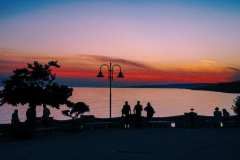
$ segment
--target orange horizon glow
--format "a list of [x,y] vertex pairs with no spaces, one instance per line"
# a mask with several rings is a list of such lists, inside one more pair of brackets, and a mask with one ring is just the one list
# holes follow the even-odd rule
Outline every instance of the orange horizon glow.
[[96,79],[96,74],[97,74],[99,65],[103,63],[108,63],[110,58],[113,63],[117,63],[122,66],[125,77],[122,81],[129,82],[139,82],[160,83],[164,82],[179,83],[212,83],[234,81],[233,77],[234,77],[235,72],[222,65],[218,65],[217,62],[208,60],[203,60],[198,64],[181,64],[173,66],[165,66],[161,68],[161,64],[148,65],[147,63],[143,63],[126,60],[119,58],[112,58],[103,56],[87,55],[80,55],[58,56],[54,55],[50,56],[46,56],[34,54],[34,57],[30,54],[20,54],[5,52],[0,53],[1,58],[0,63],[0,75],[7,75],[11,74],[14,69],[19,68],[25,67],[26,63],[30,63],[35,60],[45,63],[51,60],[58,60],[61,68],[52,70],[57,74],[58,77],[65,78],[88,79]]

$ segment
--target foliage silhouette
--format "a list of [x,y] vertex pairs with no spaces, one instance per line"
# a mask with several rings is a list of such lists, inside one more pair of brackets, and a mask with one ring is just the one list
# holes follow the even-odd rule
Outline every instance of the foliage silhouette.
[[237,96],[235,100],[234,101],[233,110],[240,118],[240,96],[238,96],[238,98]]
[[69,101],[68,103],[68,107],[71,109],[67,110],[64,110],[62,111],[63,115],[70,117],[74,120],[78,118],[80,118],[78,117],[86,112],[89,112],[90,110],[88,104],[87,106],[84,102],[80,102],[74,103]]
[[55,108],[59,108],[61,104],[62,105],[67,103],[68,99],[72,94],[73,89],[67,86],[58,84],[55,80],[55,75],[52,71],[52,68],[58,68],[61,66],[55,61],[51,61],[46,64],[42,64],[36,61],[31,64],[27,64],[27,67],[19,69],[14,70],[12,75],[4,82],[4,87],[2,91],[1,89],[0,96],[0,104],[2,105],[6,103],[16,106],[19,104],[24,105],[28,104],[30,109],[27,114],[27,118],[31,117],[26,122],[34,123],[36,116],[36,106],[41,105],[48,105]]

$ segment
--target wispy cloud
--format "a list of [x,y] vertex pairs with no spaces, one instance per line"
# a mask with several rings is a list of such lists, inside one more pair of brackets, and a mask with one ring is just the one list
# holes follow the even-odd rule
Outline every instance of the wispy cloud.
[[240,68],[236,67],[229,66],[228,69],[232,71],[233,73],[232,79],[235,80],[240,80]]
[[134,67],[144,69],[152,69],[151,67],[143,63],[129,60],[124,59],[120,58],[111,57],[96,55],[77,55],[79,56],[75,56],[77,57],[79,61],[93,63],[98,62],[100,64],[104,63],[108,63],[110,61],[113,63],[125,65],[132,67]]
[[229,69],[236,72],[240,72],[240,69],[235,67],[228,67],[228,69]]
[[3,73],[10,72],[15,68],[24,66],[26,63],[30,63],[35,60],[42,62],[46,62],[52,60],[58,60],[62,67],[62,69],[65,73],[68,72],[89,71],[93,71],[95,72],[99,65],[106,63],[110,61],[114,64],[119,64],[123,66],[123,69],[126,68],[131,71],[142,70],[154,70],[153,68],[143,63],[124,59],[120,58],[111,57],[96,55],[79,54],[75,55],[60,56],[56,55],[40,55],[36,54],[20,53],[15,53],[14,51],[8,50],[0,50],[0,55],[1,59],[0,61],[0,65],[2,69],[0,69],[0,74]]

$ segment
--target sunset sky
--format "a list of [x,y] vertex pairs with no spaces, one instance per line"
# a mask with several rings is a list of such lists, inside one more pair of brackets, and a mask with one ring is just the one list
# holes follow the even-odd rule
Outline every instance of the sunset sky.
[[62,81],[80,84],[101,83],[96,77],[98,65],[106,63],[111,59],[115,63],[122,64],[125,75],[125,79],[118,82],[123,83],[131,84],[144,83],[189,83],[222,82],[240,80],[240,1],[236,0],[148,0],[133,0],[129,1],[121,0],[108,0],[100,1],[88,0],[84,1],[72,0],[43,0],[39,1],[33,0],[0,0],[0,79],[8,76],[14,68],[23,67],[25,63],[35,60],[46,62],[49,60],[58,60],[62,66],[60,70],[55,71]]

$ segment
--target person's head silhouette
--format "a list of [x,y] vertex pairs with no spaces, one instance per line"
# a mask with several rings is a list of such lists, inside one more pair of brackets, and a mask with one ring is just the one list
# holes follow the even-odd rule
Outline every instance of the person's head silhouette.
[[215,111],[219,111],[219,108],[217,107],[216,106]]
[[149,103],[148,101],[147,106],[151,106],[150,101]]
[[140,105],[140,101],[137,101],[137,104]]
[[128,105],[128,101],[125,101],[125,104]]

